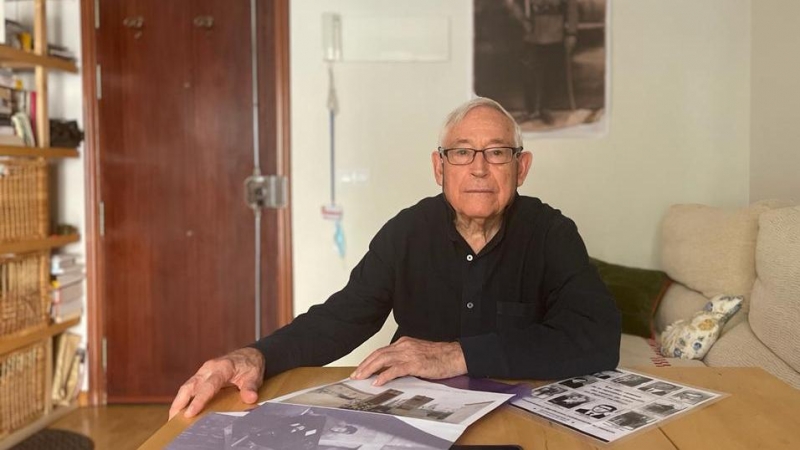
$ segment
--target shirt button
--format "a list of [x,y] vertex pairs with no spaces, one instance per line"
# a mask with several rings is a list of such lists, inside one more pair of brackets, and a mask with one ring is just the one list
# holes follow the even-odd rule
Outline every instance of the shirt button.
[[467,261],[472,261],[473,259],[473,255],[469,254],[467,256]]
[[466,305],[466,306],[468,309],[472,309],[474,306],[475,305],[471,302],[468,302]]

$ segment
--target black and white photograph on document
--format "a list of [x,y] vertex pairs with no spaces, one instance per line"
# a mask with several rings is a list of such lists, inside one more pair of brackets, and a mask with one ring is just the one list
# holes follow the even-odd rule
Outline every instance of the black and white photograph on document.
[[276,403],[265,403],[244,416],[236,417],[210,414],[200,420],[178,437],[167,449],[171,450],[208,449],[291,450],[323,450],[344,449],[377,450],[401,449],[442,450],[450,448],[451,442],[420,430],[392,416],[376,414],[364,414],[359,412]]

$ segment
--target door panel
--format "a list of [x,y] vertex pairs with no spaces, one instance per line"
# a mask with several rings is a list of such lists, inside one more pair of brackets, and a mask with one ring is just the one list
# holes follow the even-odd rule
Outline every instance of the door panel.
[[[243,180],[253,172],[253,143],[249,0],[109,0],[101,2],[96,56],[102,68],[102,99],[98,102],[100,195],[105,207],[105,234],[102,239],[103,286],[107,345],[107,389],[109,401],[167,401],[203,361],[252,342],[255,335],[254,279],[255,233],[253,214],[243,201]],[[213,26],[206,28],[193,24],[197,16],[213,16]],[[260,123],[275,123],[275,112],[267,107],[260,116]],[[124,26],[126,18],[143,17],[142,29]],[[275,145],[262,149],[262,159],[274,160]],[[266,279],[273,279],[275,267],[264,267]],[[262,304],[275,304],[275,296],[263,295]],[[270,237],[276,230],[267,223],[263,234]]]

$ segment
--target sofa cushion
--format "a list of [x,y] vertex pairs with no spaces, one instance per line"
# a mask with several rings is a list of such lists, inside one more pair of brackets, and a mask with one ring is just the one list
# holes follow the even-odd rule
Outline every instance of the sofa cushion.
[[773,207],[771,203],[755,203],[747,208],[728,210],[697,204],[675,205],[668,210],[661,227],[661,251],[662,267],[671,278],[709,298],[723,294],[742,295],[746,297],[742,310],[747,311],[749,297],[755,278],[755,267],[754,258],[759,215]]
[[654,320],[654,329],[656,336],[660,335],[666,328],[669,325],[681,319],[688,319],[697,311],[704,307],[709,299],[698,292],[694,291],[679,283],[673,282],[667,290],[658,307]]
[[715,343],[702,361],[708,366],[725,367],[760,367],[800,390],[800,374],[775,354],[755,336],[749,325],[748,321],[744,321],[729,331]]
[[621,313],[621,326],[622,332],[648,338],[653,337],[653,317],[660,301],[670,283],[669,279],[664,272],[653,270],[626,267],[591,258],[591,262],[595,265],[600,276],[615,299],[617,306]]
[[691,319],[681,319],[670,325],[666,329],[660,336],[660,351],[665,356],[687,359],[702,359],[718,338],[726,321],[740,309],[744,297],[738,296],[717,296],[706,304],[702,310],[696,312]]
[[756,267],[757,277],[751,298],[750,325],[754,334],[779,357],[795,370],[800,371],[800,296],[800,206],[774,210],[762,214],[759,221],[760,228],[756,248]]

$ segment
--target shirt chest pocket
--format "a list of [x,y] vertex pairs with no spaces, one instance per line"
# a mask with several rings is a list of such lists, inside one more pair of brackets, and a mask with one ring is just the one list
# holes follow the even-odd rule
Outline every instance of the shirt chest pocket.
[[536,305],[532,303],[508,302],[497,302],[497,312],[496,319],[497,331],[501,331],[504,329],[522,329],[531,325],[536,320]]

